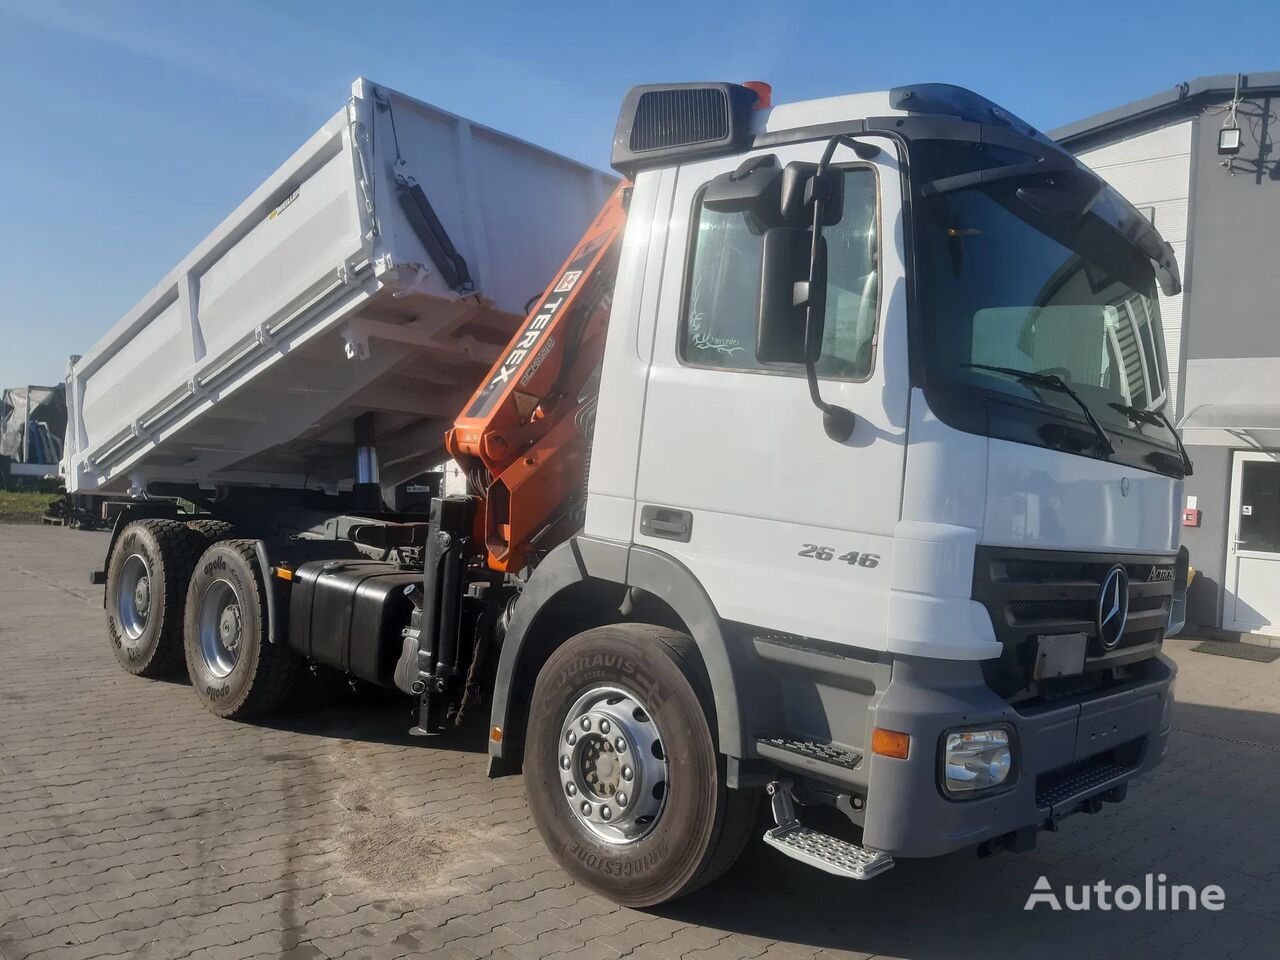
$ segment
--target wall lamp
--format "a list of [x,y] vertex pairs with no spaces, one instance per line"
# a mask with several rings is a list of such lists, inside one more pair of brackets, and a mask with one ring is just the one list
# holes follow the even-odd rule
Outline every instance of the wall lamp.
[[1240,152],[1242,145],[1241,131],[1239,127],[1222,127],[1218,135],[1218,154],[1222,156],[1234,156]]
[[1227,167],[1231,175],[1235,177],[1234,162],[1235,157],[1242,150],[1242,134],[1237,117],[1237,111],[1241,101],[1240,95],[1242,76],[1238,73],[1236,77],[1234,96],[1228,105],[1227,115],[1218,134],[1218,154],[1225,158],[1220,163]]

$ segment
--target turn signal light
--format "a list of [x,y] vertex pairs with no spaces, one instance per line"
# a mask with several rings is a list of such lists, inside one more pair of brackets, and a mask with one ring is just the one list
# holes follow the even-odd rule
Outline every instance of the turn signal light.
[[905,733],[879,728],[874,728],[872,738],[872,753],[903,760],[908,758],[910,743],[910,736]]
[[757,99],[753,106],[754,110],[761,110],[770,108],[772,99],[772,90],[771,85],[763,81],[746,81],[741,85],[757,93]]

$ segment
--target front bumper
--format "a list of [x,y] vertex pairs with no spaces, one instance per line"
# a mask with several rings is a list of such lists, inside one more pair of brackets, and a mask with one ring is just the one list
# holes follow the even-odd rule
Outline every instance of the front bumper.
[[[911,734],[911,748],[906,760],[871,755],[862,845],[899,857],[934,857],[1027,828],[1045,826],[1104,797],[1118,798],[1128,780],[1157,766],[1164,756],[1169,730],[1166,706],[1177,667],[1162,655],[1149,661],[1144,679],[1120,690],[1019,712],[989,689],[976,662],[932,661],[904,658],[895,662],[891,681],[874,710],[874,726]],[[992,723],[1008,724],[1014,730],[1014,769],[1008,783],[984,796],[956,800],[945,796],[940,785],[939,746],[946,730]]]

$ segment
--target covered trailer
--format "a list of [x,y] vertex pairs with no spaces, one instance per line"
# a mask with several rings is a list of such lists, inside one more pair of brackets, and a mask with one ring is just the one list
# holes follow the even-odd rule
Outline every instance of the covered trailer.
[[28,385],[0,390],[0,463],[4,468],[0,473],[0,483],[40,480],[57,476],[67,419],[67,412],[63,385],[39,386]]
[[65,469],[68,492],[144,495],[148,490],[246,485],[340,491],[357,481],[356,431],[370,449],[376,437],[381,483],[391,487],[442,460],[443,430],[512,334],[525,309],[613,189],[614,177],[360,78],[349,101],[69,369]]

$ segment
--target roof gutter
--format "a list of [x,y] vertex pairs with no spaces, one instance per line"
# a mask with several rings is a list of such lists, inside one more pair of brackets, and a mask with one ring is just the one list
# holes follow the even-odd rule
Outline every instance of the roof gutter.
[[[1058,128],[1048,135],[1066,147],[1076,148],[1081,140],[1097,137],[1119,127],[1127,126],[1196,102],[1233,96],[1235,90],[1236,74],[1200,77],[1188,83],[1181,83],[1168,90]],[[1280,93],[1280,71],[1241,75],[1241,94]]]

